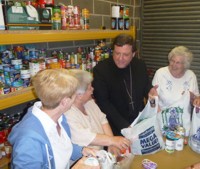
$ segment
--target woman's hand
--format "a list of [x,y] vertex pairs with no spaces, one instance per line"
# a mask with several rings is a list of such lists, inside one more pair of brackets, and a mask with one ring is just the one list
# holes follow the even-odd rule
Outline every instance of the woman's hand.
[[132,142],[124,137],[120,136],[113,136],[111,139],[111,145],[114,146],[115,146],[121,150],[126,149],[128,149],[130,147],[131,143]]
[[118,148],[114,146],[109,146],[108,148],[108,152],[109,152],[115,156],[116,157],[120,156],[121,153],[119,148]]
[[96,154],[98,150],[94,149],[95,148],[83,147],[82,152],[83,156],[92,156],[96,157]]
[[150,101],[152,98],[153,100],[155,96],[158,96],[157,88],[160,86],[156,85],[155,86],[151,88],[148,94]]
[[194,106],[200,107],[200,96],[199,96],[195,98],[194,99],[192,103],[193,103],[193,107]]

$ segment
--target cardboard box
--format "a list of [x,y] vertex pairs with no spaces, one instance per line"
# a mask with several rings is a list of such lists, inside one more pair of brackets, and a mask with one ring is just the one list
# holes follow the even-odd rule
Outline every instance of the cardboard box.
[[0,30],[5,30],[5,26],[4,17],[2,5],[1,0],[0,1]]
[[39,8],[37,9],[30,5],[25,6],[25,7],[13,5],[5,5],[6,21],[6,25],[7,29],[12,30],[36,30],[40,29],[49,30],[51,29],[51,17],[50,10],[48,9],[43,9]]

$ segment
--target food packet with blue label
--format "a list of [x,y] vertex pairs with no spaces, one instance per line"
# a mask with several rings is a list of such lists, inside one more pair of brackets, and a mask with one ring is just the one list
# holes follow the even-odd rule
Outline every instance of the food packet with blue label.
[[158,103],[158,97],[155,97],[155,105],[153,106],[152,107],[149,99],[145,107],[142,112],[140,112],[138,116],[131,125],[131,127],[122,129],[121,132],[123,136],[124,136],[132,142],[131,147],[131,153],[136,155],[140,155],[153,154],[165,148],[165,145],[160,128],[157,117]]

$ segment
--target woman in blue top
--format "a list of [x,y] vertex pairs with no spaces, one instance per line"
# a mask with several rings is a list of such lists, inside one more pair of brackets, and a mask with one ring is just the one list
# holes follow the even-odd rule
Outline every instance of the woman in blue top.
[[[8,140],[12,144],[13,148],[11,166],[11,168],[20,169],[69,169],[70,165],[70,159],[75,161],[83,156],[91,155],[95,155],[94,149],[84,148],[79,146],[71,143],[70,137],[71,137],[70,131],[66,119],[63,115],[71,106],[76,96],[74,93],[76,92],[78,81],[73,77],[67,74],[67,70],[61,69],[49,69],[40,72],[35,75],[32,79],[32,83],[34,87],[36,93],[38,97],[41,101],[35,103],[28,111],[22,120],[18,124],[14,126],[9,136]],[[75,169],[83,161],[79,161],[74,167]]]

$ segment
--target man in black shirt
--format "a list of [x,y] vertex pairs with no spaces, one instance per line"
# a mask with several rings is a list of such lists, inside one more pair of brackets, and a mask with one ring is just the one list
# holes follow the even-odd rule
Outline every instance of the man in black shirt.
[[93,83],[94,91],[94,96],[98,105],[102,111],[106,114],[114,134],[115,135],[121,135],[121,129],[129,127],[130,125],[138,115],[140,111],[142,111],[144,107],[144,98],[147,97],[149,91],[151,87],[151,84],[148,77],[145,63],[140,59],[136,58],[136,49],[135,40],[130,35],[124,34],[120,34],[114,39],[113,46],[113,57],[110,58],[98,63],[98,65],[94,67],[93,71],[94,77]]

